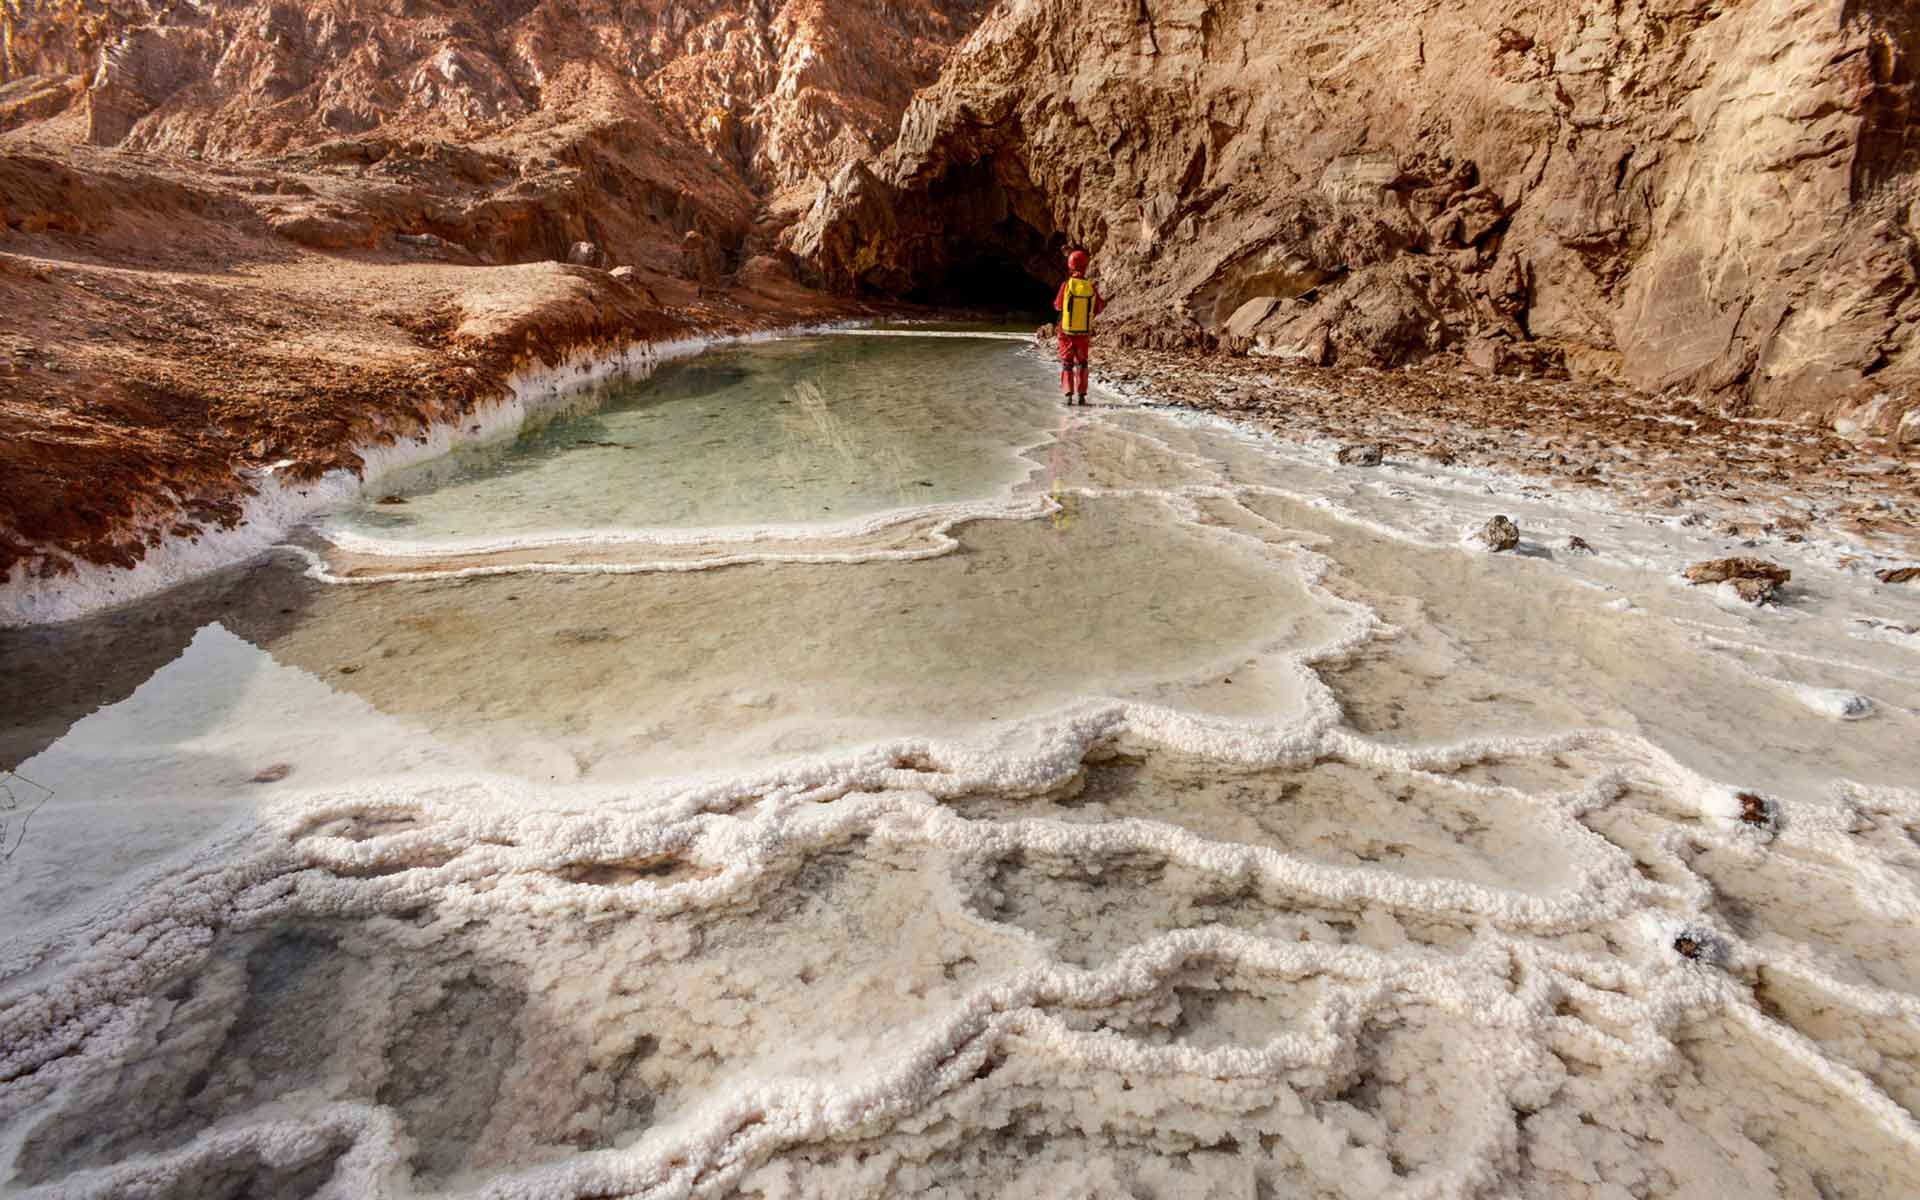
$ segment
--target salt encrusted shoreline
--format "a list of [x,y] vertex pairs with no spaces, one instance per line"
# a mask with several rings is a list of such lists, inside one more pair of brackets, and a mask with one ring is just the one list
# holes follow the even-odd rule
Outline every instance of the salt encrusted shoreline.
[[[850,332],[854,322],[799,324],[736,334],[633,341],[611,352],[602,344],[579,347],[557,365],[523,369],[506,377],[501,396],[419,436],[358,447],[362,471],[336,470],[307,483],[283,484],[269,469],[255,477],[256,492],[243,505],[244,516],[236,526],[184,536],[167,534],[132,568],[78,562],[64,575],[31,577],[22,572],[0,583],[0,627],[59,623],[141,599],[211,571],[238,564],[282,544],[287,532],[399,470],[446,454],[456,448],[514,435],[527,421],[561,407],[587,389],[615,379],[644,378],[664,363],[722,346],[818,333]],[[1244,363],[1209,360],[1224,375],[1190,379],[1196,365],[1171,355],[1149,368],[1139,353],[1120,353],[1100,384],[1122,397],[1209,416],[1249,433],[1262,433],[1304,448],[1320,446],[1335,432],[1315,416],[1245,403],[1249,381],[1300,399],[1290,380],[1242,379]],[[1890,545],[1868,545],[1858,531],[1794,521],[1788,507],[1765,501],[1765,484],[1721,462],[1718,467],[1743,483],[1729,509],[1712,488],[1692,494],[1692,522],[1711,512],[1721,521],[1740,520],[1739,536],[1758,537],[1771,552],[1872,565],[1896,565],[1908,560]],[[1597,490],[1614,506],[1655,519],[1687,517],[1687,508],[1664,513],[1650,506],[1642,462],[1610,460],[1608,479],[1562,479],[1563,470],[1535,454],[1478,455],[1467,452],[1473,437],[1463,437],[1457,471],[1509,489],[1529,482],[1549,486],[1566,502],[1591,508]],[[1431,419],[1409,423],[1405,405],[1388,401],[1362,411],[1343,405],[1347,435],[1388,440],[1402,456],[1408,443],[1443,438]],[[1466,434],[1499,432],[1499,414],[1481,413],[1458,427]],[[1890,506],[1880,516],[1896,533],[1907,526]],[[1770,514],[1787,516],[1780,529],[1761,524]],[[1839,477],[1838,484],[1853,490],[1862,481]],[[1379,389],[1395,381],[1376,377],[1369,385]],[[1806,480],[1796,479],[1791,495],[1803,493]]]
[[355,448],[364,465],[362,471],[334,470],[314,481],[285,484],[269,469],[254,477],[255,493],[244,502],[242,519],[231,527],[183,536],[168,534],[131,568],[78,562],[70,573],[41,578],[18,572],[0,584],[0,627],[58,623],[145,598],[206,573],[246,561],[280,544],[289,531],[323,510],[351,501],[359,492],[392,472],[444,455],[455,448],[513,435],[530,419],[586,389],[615,380],[645,378],[663,364],[716,347],[818,331],[822,326],[804,325],[743,334],[692,337],[665,341],[635,340],[612,352],[598,346],[577,348],[557,365],[523,368],[505,378],[502,395],[463,414],[457,422],[442,422],[416,437]]

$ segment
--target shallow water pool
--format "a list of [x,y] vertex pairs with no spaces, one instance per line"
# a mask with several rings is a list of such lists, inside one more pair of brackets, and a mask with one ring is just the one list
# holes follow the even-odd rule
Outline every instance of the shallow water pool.
[[390,476],[326,527],[340,537],[444,547],[657,529],[835,525],[889,510],[1002,497],[1030,467],[1019,452],[1042,441],[1057,412],[1032,355],[1001,339],[959,337],[822,336],[723,348],[664,366],[651,380],[613,386],[510,436]]

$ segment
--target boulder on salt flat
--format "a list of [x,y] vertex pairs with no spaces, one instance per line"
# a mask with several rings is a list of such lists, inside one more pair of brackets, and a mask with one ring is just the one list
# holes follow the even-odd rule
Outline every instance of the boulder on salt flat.
[[1699,562],[1688,566],[1682,574],[1691,585],[1727,584],[1743,602],[1756,605],[1772,602],[1779,588],[1792,578],[1789,569],[1767,560],[1749,557],[1730,557]]
[[1496,515],[1469,536],[1469,540],[1493,552],[1506,552],[1516,548],[1520,540],[1520,528],[1506,515]]

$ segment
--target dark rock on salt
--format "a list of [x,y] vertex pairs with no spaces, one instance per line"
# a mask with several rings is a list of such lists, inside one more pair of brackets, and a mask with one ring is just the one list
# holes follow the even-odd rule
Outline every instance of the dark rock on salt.
[[1472,539],[1494,552],[1510,551],[1519,545],[1520,533],[1516,524],[1505,515],[1497,515],[1472,534]]

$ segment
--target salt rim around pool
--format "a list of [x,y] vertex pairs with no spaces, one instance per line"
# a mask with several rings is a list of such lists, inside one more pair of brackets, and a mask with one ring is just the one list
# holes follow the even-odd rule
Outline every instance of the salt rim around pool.
[[361,471],[336,470],[310,483],[290,483],[279,473],[288,463],[271,464],[248,478],[256,490],[242,502],[242,518],[233,526],[188,536],[166,533],[131,569],[75,561],[72,572],[48,580],[18,573],[0,584],[0,627],[63,622],[152,596],[198,576],[255,557],[273,547],[292,530],[344,504],[386,475],[439,458],[461,446],[505,439],[550,409],[578,407],[581,393],[617,379],[644,378],[666,362],[693,356],[713,347],[771,341],[792,336],[827,332],[841,326],[829,323],[730,335],[633,342],[612,351],[589,347],[565,355],[558,364],[526,366],[505,379],[503,394],[453,422],[437,424],[417,437],[353,448],[363,463]]
[[[290,790],[208,841],[144,872],[104,907],[0,943],[0,1162],[14,1163],[33,1141],[89,1136],[91,1073],[153,1057],[196,1028],[225,1029],[272,978],[222,976],[228,993],[175,999],[176,986],[242,941],[318,923],[387,972],[444,938],[464,947],[436,983],[449,996],[485,962],[526,972],[557,946],[601,1004],[625,986],[588,930],[633,926],[639,970],[674,972],[673,928],[702,929],[790,894],[810,862],[904,856],[937,877],[897,915],[933,910],[956,953],[988,955],[985,976],[931,989],[939,1005],[884,1010],[887,1042],[830,1063],[730,1075],[605,1147],[440,1176],[435,1189],[492,1197],[724,1194],[884,1194],[895,1180],[832,1161],[834,1147],[859,1147],[889,1172],[911,1172],[946,1105],[990,1131],[994,1089],[1050,1075],[1098,1100],[1138,1087],[1142,1129],[1118,1100],[1099,1122],[1125,1132],[1087,1170],[1146,1171],[1134,1158],[1192,1157],[1226,1130],[1273,1139],[1321,1189],[1415,1196],[1496,1194],[1552,1169],[1522,1156],[1520,1128],[1600,1114],[1590,1138],[1617,1137],[1605,1102],[1575,1083],[1568,1064],[1623,1089],[1671,1071],[1712,1073],[1681,1049],[1680,1033],[1712,1020],[1838,1106],[1806,1118],[1834,1142],[1826,1169],[1874,1172],[1895,1191],[1920,1179],[1920,1125],[1884,1084],[1885,1061],[1855,1045],[1815,1039],[1760,1005],[1753,985],[1776,973],[1865,1018],[1920,1030],[1920,992],[1876,984],[1834,964],[1835,947],[1755,934],[1723,911],[1699,862],[1702,848],[1740,863],[1815,864],[1863,914],[1897,924],[1920,918],[1920,868],[1900,831],[1920,827],[1920,791],[1838,778],[1827,791],[1761,796],[1768,820],[1750,823],[1740,794],[1762,781],[1712,779],[1640,734],[1598,729],[1399,744],[1354,732],[1322,671],[1408,640],[1406,624],[1329,587],[1341,550],[1248,506],[1263,497],[1310,505],[1357,529],[1438,545],[1374,514],[1401,499],[1366,490],[1337,504],[1310,490],[1224,477],[1170,428],[1147,434],[1196,479],[1173,488],[1128,486],[1127,467],[1073,484],[1030,479],[1019,508],[952,519],[1038,519],[1082,501],[1156,501],[1228,539],[1282,538],[1309,591],[1347,621],[1337,637],[1291,652],[1307,711],[1277,723],[1097,697],[985,737],[900,739],[704,779],[548,788],[442,765],[366,785]],[[1117,754],[1241,769],[1309,771],[1322,760],[1361,766],[1415,787],[1527,811],[1562,846],[1570,875],[1546,893],[1325,861],[1284,846],[1221,842],[1165,820],[967,819],[965,798],[1067,796],[1089,764]],[[239,1167],[281,1184],[323,1166],[324,1195],[415,1195],[404,1165],[421,1153],[395,1108],[336,1082],[364,1066],[320,1050],[312,1084],[224,1116],[186,1137],[96,1165],[31,1184],[29,1195],[197,1194]],[[1182,878],[1266,919],[1162,929],[1143,911],[1129,946],[1108,961],[1076,965],[982,890],[1011,869],[1045,897],[1079,895],[1108,873],[1150,908]],[[1810,597],[1800,618],[1715,620],[1648,566],[1675,547],[1658,539],[1590,568],[1593,588],[1640,587],[1658,622],[1698,621],[1701,644],[1834,633],[1837,620]],[[1604,1179],[1630,1167],[1667,1172],[1667,1188],[1740,1186],[1805,1169],[1798,1144],[1742,1147],[1760,1166],[1726,1160],[1666,1109],[1671,1149],[1587,1164]],[[1393,1027],[1440,1030],[1381,1075],[1445,1089],[1444,1068],[1468,1081],[1436,1134],[1371,1113],[1352,1063]],[[1193,1038],[1181,994],[1249,997],[1286,1015],[1217,1046]],[[383,1014],[378,994],[342,997],[351,1015],[390,1035],[373,1070],[390,1082],[430,1048],[410,1031],[440,1008]],[[719,962],[766,1000],[804,929]],[[514,1059],[494,1082],[500,1112],[543,1108],[537,1058]],[[738,1043],[648,1010],[666,1046],[755,1048],[750,1009]],[[562,1071],[558,1093],[606,1068],[587,1051]],[[1846,727],[1863,735],[1909,711],[1897,703]],[[1836,671],[1863,665],[1806,649],[1777,648]],[[1911,665],[1874,664],[1887,688],[1912,683]],[[1433,944],[1404,936],[1419,921],[1451,930]],[[482,1132],[514,1142],[517,1125],[491,1115]],[[1528,787],[1478,781],[1486,770],[1513,771]],[[1093,1115],[1070,1107],[1054,1119],[1087,1130]],[[1724,1081],[1701,1095],[1746,1104]]]
[[[1005,514],[1036,450],[1051,443],[1052,401],[1020,374],[1041,374],[1033,354],[947,350],[968,343],[1031,342],[1016,335],[842,328],[739,347],[673,368],[679,375],[648,375],[625,394],[604,388],[521,424],[512,443],[496,438],[386,478],[396,501],[412,498],[426,503],[392,508],[364,503],[315,524],[313,534],[342,553],[362,558],[424,558],[557,551],[598,544],[615,547],[858,540],[897,523]],[[922,367],[891,361],[900,355],[806,357],[807,347],[897,338],[942,349]],[[720,473],[696,447],[714,442],[713,421],[724,414],[721,441],[742,443],[742,456]],[[904,472],[922,478],[896,480],[897,495],[868,494],[869,480],[838,482],[845,473]],[[556,508],[545,527],[470,531],[451,526],[500,524],[509,513],[544,512]],[[774,512],[830,498],[849,514],[824,517]],[[753,477],[759,497],[729,502],[700,499],[744,490],[728,483],[737,473]],[[799,494],[782,496],[781,477],[796,471]],[[421,529],[386,534],[377,526],[393,519]],[[926,372],[962,372],[930,388]],[[634,497],[606,513],[608,493]],[[934,490],[925,502],[908,499],[915,486]],[[606,448],[646,452],[638,463]],[[968,389],[940,399],[957,384]]]
[[322,535],[329,544],[319,550],[294,542],[285,547],[308,561],[310,577],[331,584],[368,584],[520,574],[630,574],[697,570],[753,564],[822,565],[915,560],[943,556],[959,547],[953,531],[967,522],[993,519],[1018,520],[1044,516],[1055,510],[1040,500],[1000,503],[967,503],[894,510],[834,525],[622,531],[447,545],[409,546],[330,529]]

